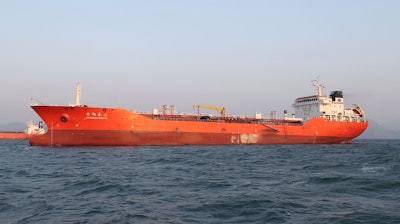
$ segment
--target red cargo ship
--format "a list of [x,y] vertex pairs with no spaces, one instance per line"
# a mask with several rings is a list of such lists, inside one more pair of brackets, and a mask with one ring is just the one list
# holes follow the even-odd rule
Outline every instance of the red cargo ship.
[[277,119],[273,112],[270,118],[266,118],[257,113],[254,118],[233,116],[227,116],[224,108],[208,106],[194,105],[197,109],[203,108],[214,109],[221,113],[217,116],[203,116],[199,113],[195,115],[179,115],[165,108],[159,113],[156,109],[151,113],[141,113],[119,108],[88,107],[80,104],[80,83],[77,87],[77,99],[75,105],[65,106],[50,106],[38,105],[32,106],[33,110],[43,119],[48,129],[45,134],[30,138],[30,144],[34,146],[127,146],[156,145],[160,146],[177,145],[213,145],[248,144],[330,144],[349,143],[365,131],[368,125],[363,111],[358,105],[354,105],[350,108],[345,108],[342,91],[332,91],[329,97],[322,95],[322,85],[314,81],[317,91],[316,95],[298,98],[293,105],[296,113],[288,117],[286,110],[282,119]]

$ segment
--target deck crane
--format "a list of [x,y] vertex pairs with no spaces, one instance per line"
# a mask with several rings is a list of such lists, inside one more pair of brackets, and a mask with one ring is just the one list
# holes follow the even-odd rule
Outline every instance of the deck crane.
[[200,108],[204,108],[214,110],[220,111],[219,112],[221,116],[225,116],[225,108],[218,107],[214,106],[200,105],[195,104],[194,103],[193,108],[197,108],[199,117],[200,115]]

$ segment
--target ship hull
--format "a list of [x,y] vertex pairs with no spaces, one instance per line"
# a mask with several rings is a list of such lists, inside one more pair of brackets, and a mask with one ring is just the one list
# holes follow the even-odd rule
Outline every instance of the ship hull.
[[[240,134],[237,136],[229,134],[199,133],[178,133],[180,134],[165,132],[161,133],[157,132],[148,132],[120,131],[111,131],[107,130],[99,131],[79,131],[66,130],[62,131],[54,131],[54,133],[35,137],[30,139],[31,145],[36,146],[164,146],[187,145],[233,145],[244,144],[248,145],[279,144],[332,144],[347,143],[352,140],[346,137],[322,136],[291,136],[269,135],[256,135]],[[249,138],[258,139],[254,141]]]
[[34,146],[133,146],[152,145],[156,146],[179,145],[200,145],[275,144],[331,144],[348,143],[362,133],[368,126],[368,122],[346,122],[330,121],[320,118],[314,118],[304,124],[283,121],[249,120],[234,118],[219,118],[215,120],[200,120],[195,116],[165,116],[140,114],[117,108],[68,107],[48,106],[33,106],[33,108],[44,121],[48,128],[47,133],[30,138],[30,144]]

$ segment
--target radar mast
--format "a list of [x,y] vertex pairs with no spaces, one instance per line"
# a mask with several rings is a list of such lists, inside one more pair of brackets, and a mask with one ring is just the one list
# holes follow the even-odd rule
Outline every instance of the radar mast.
[[318,80],[314,80],[312,81],[314,86],[316,87],[317,93],[318,96],[322,96],[322,90],[324,87],[323,85],[318,82]]

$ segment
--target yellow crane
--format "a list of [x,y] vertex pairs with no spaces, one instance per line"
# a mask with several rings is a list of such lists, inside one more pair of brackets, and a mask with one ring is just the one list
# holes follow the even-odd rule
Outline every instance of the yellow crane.
[[214,106],[200,105],[195,104],[194,103],[193,108],[197,108],[198,112],[198,115],[200,115],[200,108],[204,108],[214,110],[220,111],[219,112],[221,116],[225,116],[225,108],[218,107]]

